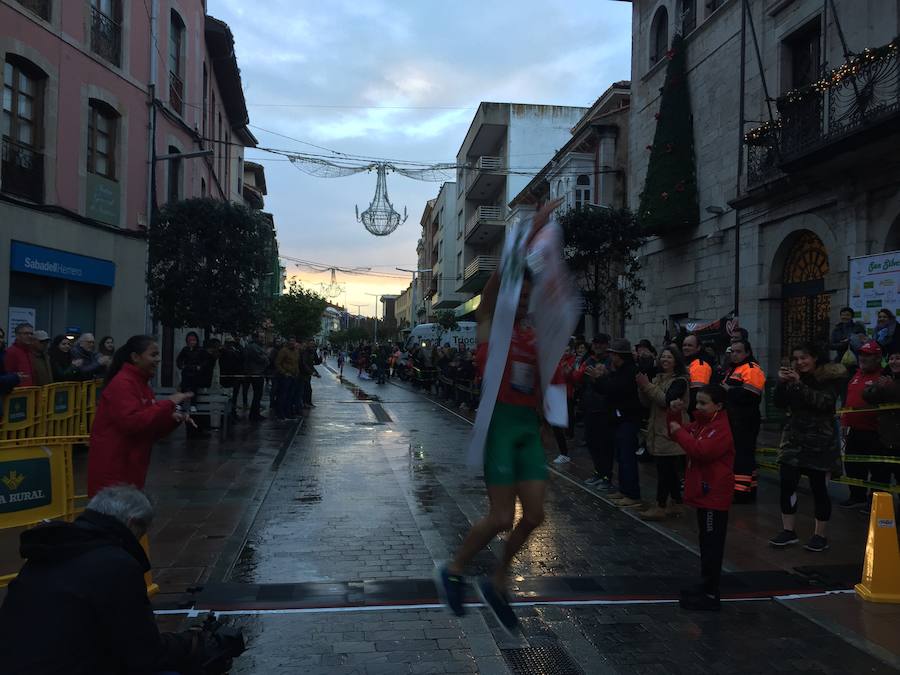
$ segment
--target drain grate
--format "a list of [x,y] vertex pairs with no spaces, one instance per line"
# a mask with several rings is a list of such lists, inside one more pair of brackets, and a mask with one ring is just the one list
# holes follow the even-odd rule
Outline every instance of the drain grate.
[[381,404],[377,403],[370,403],[370,408],[374,414],[379,423],[389,423],[394,422],[390,416],[385,410]]
[[513,675],[530,675],[536,673],[543,675],[584,675],[584,671],[574,662],[570,656],[558,643],[544,643],[537,646],[533,646],[525,648],[505,649],[501,651]]

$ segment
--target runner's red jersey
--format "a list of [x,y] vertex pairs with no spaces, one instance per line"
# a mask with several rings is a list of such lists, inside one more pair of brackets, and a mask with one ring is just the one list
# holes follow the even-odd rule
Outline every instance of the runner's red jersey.
[[[535,334],[532,328],[516,323],[513,330],[508,357],[498,395],[498,402],[534,408],[537,408],[539,381],[537,359],[537,350]],[[479,371],[483,378],[488,349],[486,343],[479,346],[475,357]]]

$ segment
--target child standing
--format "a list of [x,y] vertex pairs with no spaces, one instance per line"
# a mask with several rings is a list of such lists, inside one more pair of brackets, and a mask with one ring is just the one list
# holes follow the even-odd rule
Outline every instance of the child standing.
[[733,499],[735,447],[725,407],[726,393],[720,385],[708,385],[698,389],[694,422],[683,427],[681,423],[685,403],[680,399],[673,401],[670,407],[672,415],[669,422],[669,436],[683,448],[687,456],[684,502],[697,509],[702,583],[699,587],[681,590],[680,605],[683,609],[717,611],[720,607],[719,585],[726,537],[728,512]]

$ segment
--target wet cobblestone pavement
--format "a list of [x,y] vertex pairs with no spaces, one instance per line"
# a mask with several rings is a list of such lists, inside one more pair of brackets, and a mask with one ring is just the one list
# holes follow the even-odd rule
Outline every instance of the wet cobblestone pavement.
[[[425,591],[421,607],[370,608],[326,606],[303,613],[236,614],[231,620],[244,628],[250,649],[236,664],[235,673],[375,674],[555,672],[536,666],[515,671],[516,663],[538,663],[542,655],[555,654],[558,669],[569,658],[572,673],[752,673],[765,672],[886,673],[897,671],[773,600],[727,603],[720,614],[685,613],[672,603],[519,607],[522,634],[512,641],[476,606],[462,620],[429,606],[435,601]],[[407,388],[348,380],[341,384],[330,369],[322,368],[323,378],[315,382],[315,407],[283,457],[231,569],[211,581],[266,585],[267,593],[290,593],[290,584],[333,582],[353,592],[380,580],[420,580],[410,588],[424,588],[437,560],[446,559],[487,504],[482,481],[464,466],[464,453],[471,424]],[[547,496],[547,519],[514,563],[513,571],[523,590],[537,577],[625,577],[651,584],[660,577],[693,578],[699,569],[696,555],[687,548],[612,507],[568,479],[552,473]],[[503,543],[499,538],[473,563],[471,574],[490,570]]]

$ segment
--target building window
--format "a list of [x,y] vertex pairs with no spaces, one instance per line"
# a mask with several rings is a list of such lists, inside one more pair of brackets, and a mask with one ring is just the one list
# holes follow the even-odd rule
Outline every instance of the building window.
[[668,49],[668,14],[667,10],[664,6],[659,8],[654,16],[651,26],[650,41],[650,64],[653,65],[663,59]]
[[205,179],[201,177],[201,197],[204,198],[207,196],[207,186],[206,181]]
[[461,251],[457,253],[456,270],[456,280],[458,281],[462,279],[462,253]]
[[584,174],[577,176],[574,198],[574,205],[577,210],[591,203],[591,176]]
[[820,20],[818,17],[785,39],[785,45],[789,61],[788,80],[788,89],[795,89],[812,83],[818,80],[822,69],[821,64],[821,31]]
[[[167,194],[167,203],[173,203],[179,201],[181,197],[182,169],[182,160],[173,158],[168,160],[169,169],[168,173]],[[180,154],[180,150],[176,147],[170,145],[168,149],[169,154]]]
[[120,66],[121,52],[121,5],[119,0],[91,0],[91,48],[94,53],[117,66]]
[[202,118],[201,122],[202,126],[202,135],[203,145],[206,146],[207,134],[207,130],[208,96],[208,73],[206,64],[204,61],[202,75],[203,79],[202,86]]
[[100,101],[91,99],[89,106],[87,156],[87,171],[114,180],[116,176],[115,155],[117,136],[118,115],[111,107]]
[[682,35],[685,36],[691,32],[696,28],[697,19],[696,10],[696,0],[680,0],[680,14]]
[[29,62],[9,54],[4,64],[2,140],[2,191],[38,202],[43,202],[43,96],[46,79],[46,74]]
[[457,237],[458,239],[462,237],[464,230],[464,213],[461,209],[458,214],[457,219]]
[[230,195],[231,185],[230,181],[231,167],[231,152],[230,135],[227,131],[225,134],[225,167],[224,176],[225,198],[230,200]]
[[217,178],[221,186],[222,178],[224,174],[223,166],[224,154],[223,149],[221,146],[221,141],[223,137],[222,118],[221,113],[218,113],[217,153]]
[[707,16],[711,14],[724,4],[724,0],[705,0],[707,11]]
[[242,195],[243,183],[244,162],[244,158],[239,156],[237,164],[237,191],[238,195]]
[[49,23],[51,16],[51,4],[50,0],[18,0],[18,3]]
[[172,9],[170,16],[169,53],[170,105],[178,114],[183,114],[184,102],[184,45],[185,25],[178,14]]

